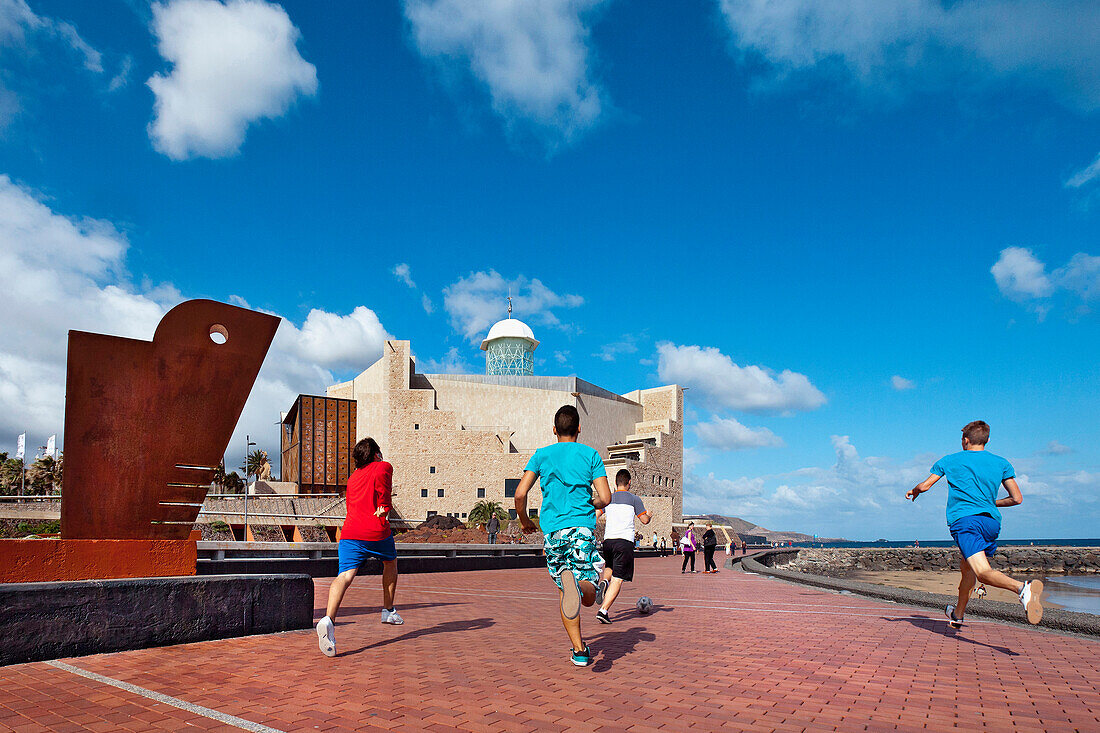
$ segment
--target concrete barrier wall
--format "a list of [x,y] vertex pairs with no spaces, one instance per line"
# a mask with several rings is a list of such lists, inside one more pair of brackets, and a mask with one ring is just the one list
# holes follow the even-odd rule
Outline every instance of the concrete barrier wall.
[[[800,548],[796,559],[792,560],[789,569],[798,571],[839,577],[856,570],[957,570],[960,559],[958,548],[938,548],[836,548],[832,549]],[[1031,573],[1100,573],[1100,548],[1074,547],[1009,547],[1001,547],[990,564],[1005,572]]]
[[13,583],[0,586],[0,665],[308,628],[313,624],[314,585],[308,574],[199,577],[147,578],[39,583]]

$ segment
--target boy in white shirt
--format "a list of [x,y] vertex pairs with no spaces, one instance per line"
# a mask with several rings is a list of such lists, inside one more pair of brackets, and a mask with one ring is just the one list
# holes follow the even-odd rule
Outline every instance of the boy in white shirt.
[[616,487],[609,504],[600,512],[606,519],[602,554],[606,564],[600,583],[607,586],[602,605],[596,615],[598,621],[605,624],[612,623],[608,612],[621,589],[622,583],[633,580],[634,560],[635,517],[644,524],[648,524],[651,518],[640,498],[629,491],[631,475],[627,469],[620,469],[616,475]]

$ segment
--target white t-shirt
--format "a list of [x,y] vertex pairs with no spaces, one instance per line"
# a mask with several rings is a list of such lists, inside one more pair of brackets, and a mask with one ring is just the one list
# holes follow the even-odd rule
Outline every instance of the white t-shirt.
[[646,511],[640,498],[628,491],[622,490],[615,490],[612,495],[611,503],[604,508],[606,523],[604,539],[620,539],[634,541],[635,529],[634,518]]

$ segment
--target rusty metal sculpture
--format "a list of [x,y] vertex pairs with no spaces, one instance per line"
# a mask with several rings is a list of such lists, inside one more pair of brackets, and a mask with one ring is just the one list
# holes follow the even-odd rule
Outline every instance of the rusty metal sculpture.
[[65,428],[66,473],[62,501],[61,536],[66,539],[187,539],[278,326],[277,317],[208,300],[194,300],[182,303],[164,315],[151,342],[76,331],[69,332]]

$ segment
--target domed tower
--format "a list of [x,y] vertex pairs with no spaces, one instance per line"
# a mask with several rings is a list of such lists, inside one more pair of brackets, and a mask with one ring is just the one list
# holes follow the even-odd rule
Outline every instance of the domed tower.
[[521,321],[511,318],[511,299],[509,296],[508,317],[493,325],[481,345],[481,349],[486,352],[486,375],[533,375],[533,353],[539,344],[529,326]]

